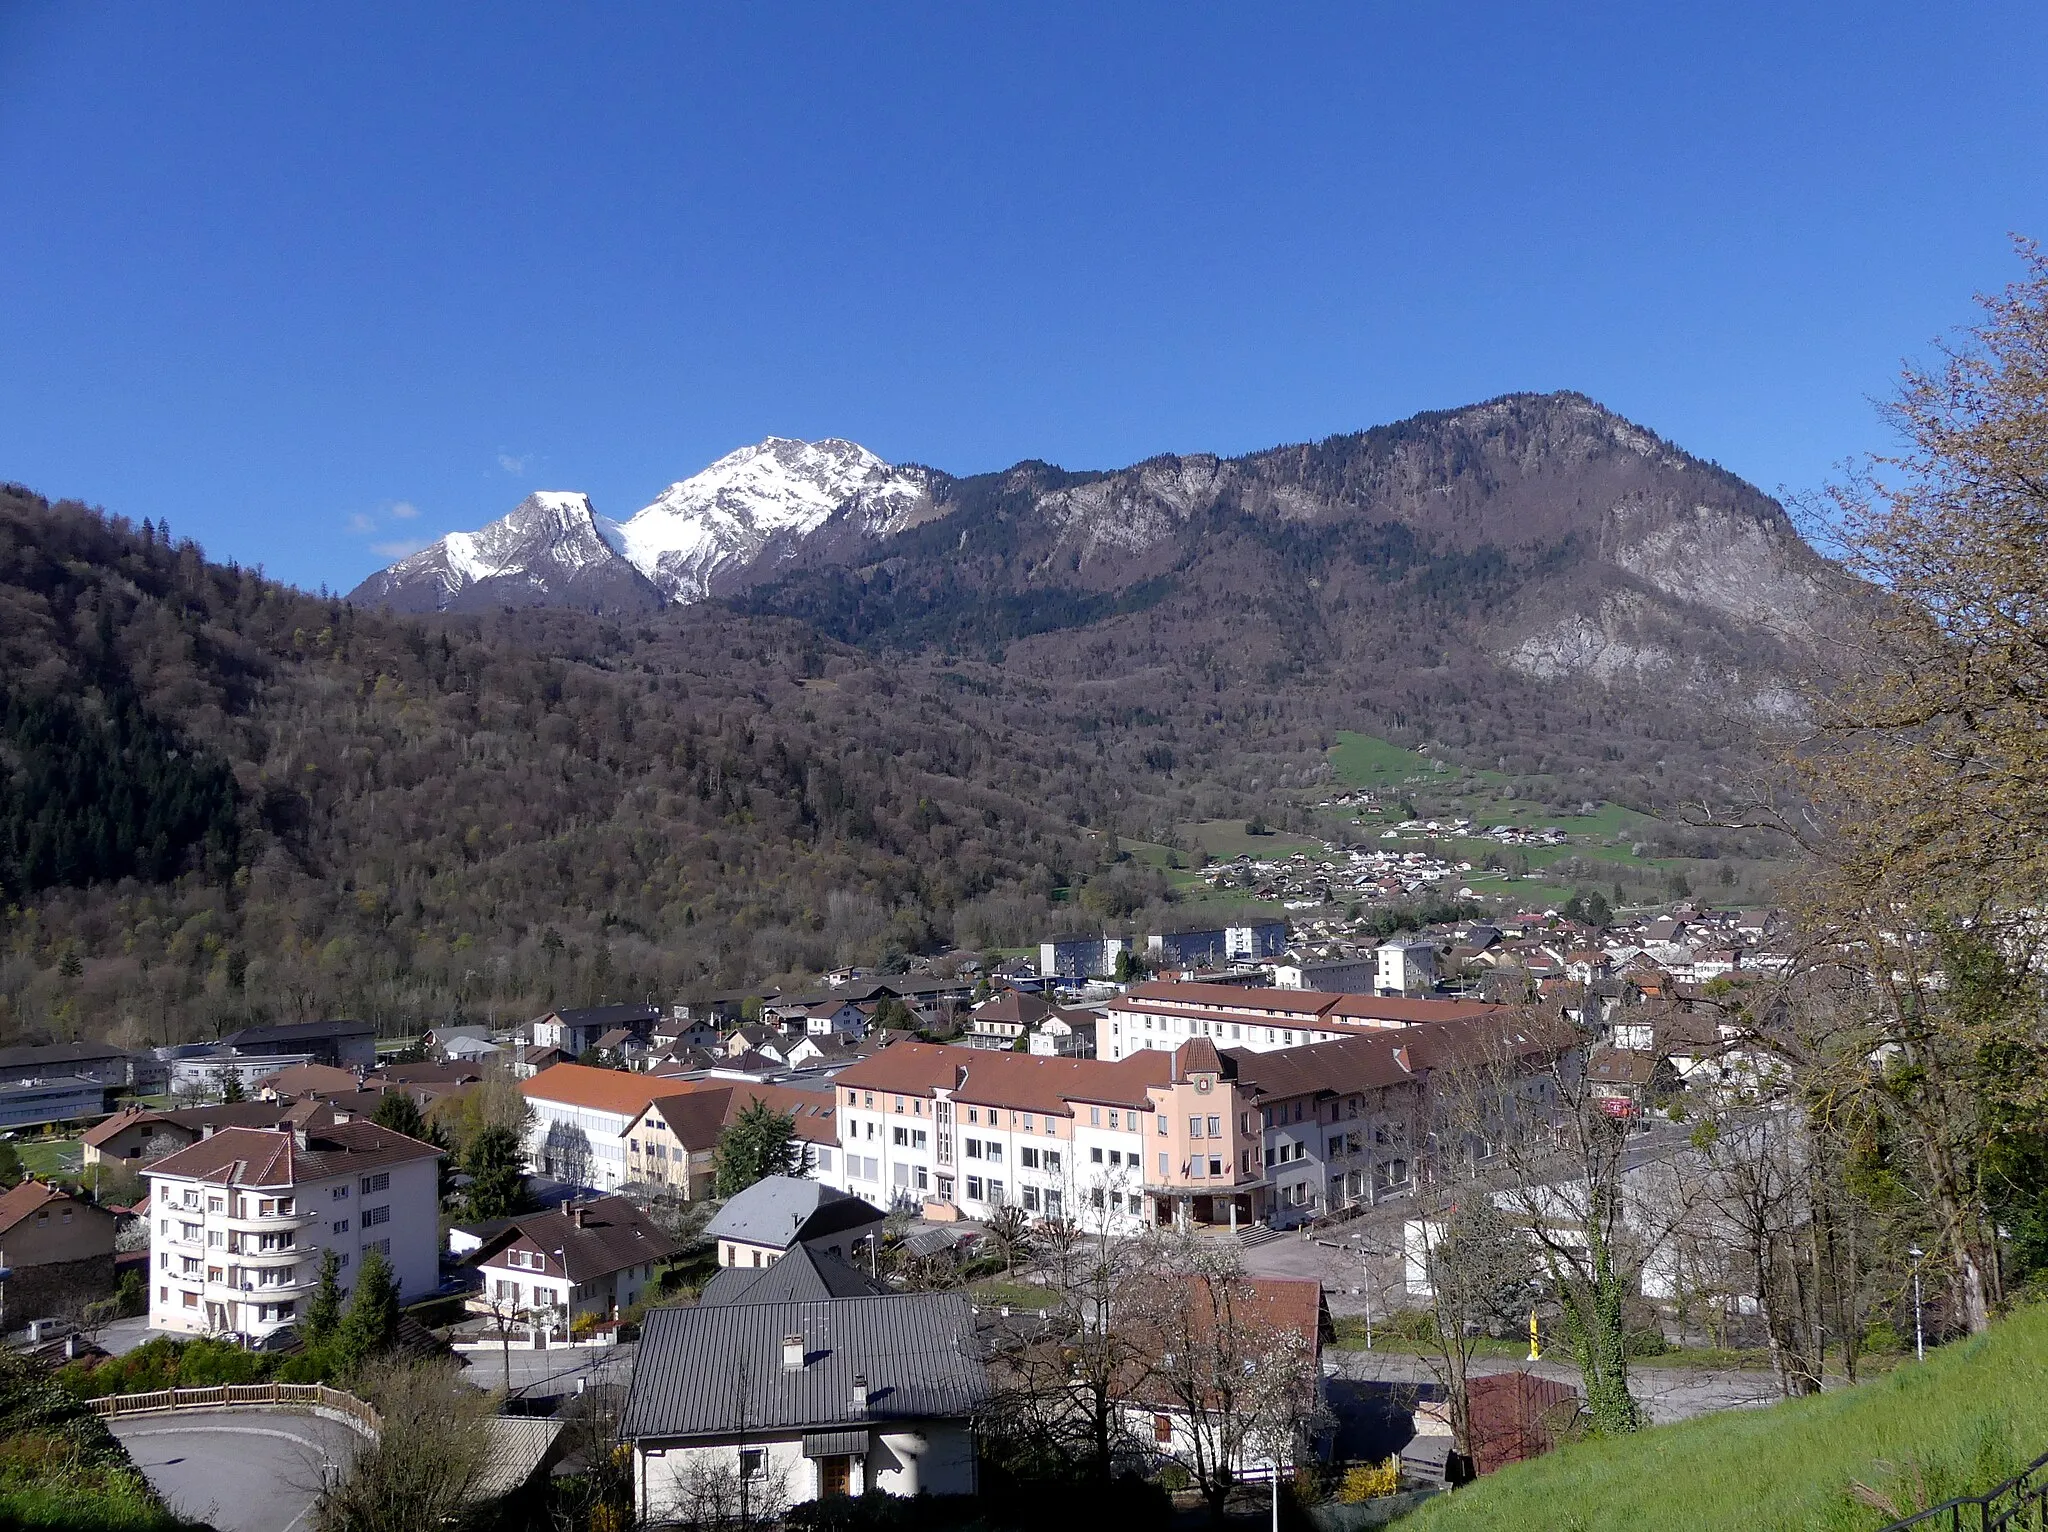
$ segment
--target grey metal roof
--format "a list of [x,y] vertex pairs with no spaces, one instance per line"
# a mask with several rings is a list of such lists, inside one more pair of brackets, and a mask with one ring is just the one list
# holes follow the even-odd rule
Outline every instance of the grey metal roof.
[[316,1022],[248,1027],[227,1035],[220,1040],[223,1046],[234,1048],[245,1048],[254,1045],[311,1041],[373,1034],[372,1023],[352,1020],[333,1020]]
[[733,1196],[704,1227],[707,1237],[785,1249],[801,1238],[813,1238],[884,1219],[883,1211],[848,1193],[801,1177],[769,1176]]
[[731,1267],[721,1268],[704,1287],[698,1302],[708,1305],[822,1301],[829,1299],[888,1295],[888,1290],[845,1261],[799,1243],[767,1268]]
[[[746,1435],[757,1431],[855,1429],[876,1421],[965,1418],[987,1399],[990,1385],[977,1349],[972,1309],[963,1295],[930,1293],[803,1303],[721,1305],[655,1309],[646,1316],[630,1391],[618,1431],[626,1439]],[[802,1335],[806,1350],[802,1368],[783,1367],[783,1336]],[[854,1379],[864,1377],[864,1409],[854,1405]]]

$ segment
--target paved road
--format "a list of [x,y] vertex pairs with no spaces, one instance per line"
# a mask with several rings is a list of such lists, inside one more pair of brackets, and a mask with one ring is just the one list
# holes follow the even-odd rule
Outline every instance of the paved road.
[[126,1417],[108,1423],[151,1483],[175,1509],[225,1532],[302,1532],[319,1492],[323,1474],[344,1466],[361,1439],[349,1426],[321,1417],[274,1410],[192,1411]]
[[[515,1345],[509,1350],[510,1392],[538,1396],[572,1392],[580,1378],[588,1387],[600,1382],[624,1385],[630,1381],[635,1347],[631,1342],[600,1348],[564,1348],[540,1351]],[[482,1390],[496,1390],[506,1388],[507,1355],[495,1346],[484,1350],[460,1353],[467,1381]]]
[[[1728,1409],[1766,1405],[1781,1398],[1772,1373],[1752,1370],[1663,1367],[1638,1362],[1630,1367],[1631,1390],[1655,1423],[1661,1424]],[[1437,1378],[1428,1358],[1402,1353],[1333,1351],[1325,1356],[1337,1364],[1339,1376],[1361,1381],[1401,1384],[1434,1383]],[[1524,1370],[1579,1387],[1581,1381],[1575,1367],[1547,1359],[1533,1364],[1501,1358],[1475,1358],[1471,1367],[1474,1376]]]

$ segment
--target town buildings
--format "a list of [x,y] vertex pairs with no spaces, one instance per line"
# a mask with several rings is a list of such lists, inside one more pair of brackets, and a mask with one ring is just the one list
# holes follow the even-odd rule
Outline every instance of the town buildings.
[[342,1289],[351,1291],[367,1249],[382,1252],[405,1299],[431,1292],[439,1283],[438,1149],[366,1121],[307,1123],[296,1127],[227,1127],[144,1167],[151,1236],[150,1323],[157,1330],[187,1333],[238,1333],[258,1342],[297,1322],[318,1281],[322,1252],[336,1251]]
[[626,1184],[689,1201],[711,1196],[718,1140],[743,1110],[757,1101],[791,1118],[794,1132],[815,1171],[826,1176],[834,1172],[839,1151],[836,1123],[836,1093],[830,1090],[806,1090],[753,1082],[707,1079],[689,1082],[662,1081],[668,1093],[654,1097],[623,1129],[626,1142]]

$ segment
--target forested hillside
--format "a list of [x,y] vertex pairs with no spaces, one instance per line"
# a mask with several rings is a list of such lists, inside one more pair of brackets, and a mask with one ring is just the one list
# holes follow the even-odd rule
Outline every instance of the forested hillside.
[[0,1037],[106,1031],[129,1041],[162,1040],[262,1016],[292,1018],[345,1010],[381,1020],[662,992],[927,944],[954,932],[985,940],[1035,920],[1051,887],[1091,868],[1093,843],[991,717],[960,712],[942,695],[903,696],[888,671],[824,648],[788,623],[697,622],[639,634],[560,612],[416,624],[369,616],[203,558],[191,543],[14,490],[0,497],[0,671],[6,679],[6,944],[0,967]]

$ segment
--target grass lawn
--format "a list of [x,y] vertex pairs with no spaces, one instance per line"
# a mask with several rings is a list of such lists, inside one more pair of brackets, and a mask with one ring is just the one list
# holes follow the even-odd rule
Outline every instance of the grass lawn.
[[82,1140],[75,1138],[36,1138],[16,1142],[15,1147],[27,1172],[42,1178],[76,1178],[82,1171]]
[[[1904,1361],[1882,1379],[1762,1409],[1730,1411],[1621,1438],[1585,1441],[1498,1473],[1428,1504],[1401,1525],[1413,1532],[1587,1532],[1612,1528],[1656,1528],[1663,1532],[1865,1532],[1955,1494],[1981,1492],[2016,1472],[2048,1447],[2048,1306],[2036,1306],[2007,1319],[1986,1335],[1941,1348],[1925,1365]],[[1861,1504],[1848,1493],[1858,1481],[1894,1501],[1891,1511]]]
[[1336,744],[1328,751],[1328,759],[1337,778],[1347,786],[1355,788],[1380,789],[1399,785],[1413,778],[1452,778],[1457,774],[1452,769],[1439,773],[1430,758],[1374,736],[1348,731],[1338,731]]
[[[1270,861],[1287,857],[1300,851],[1319,858],[1328,854],[1323,844],[1281,834],[1253,835],[1246,832],[1244,820],[1222,820],[1178,825],[1177,832],[1191,848],[1197,844],[1213,858],[1227,861],[1246,853],[1256,860]],[[1191,854],[1186,857],[1191,863],[1198,859]]]
[[1053,1296],[1044,1288],[998,1276],[985,1279],[970,1286],[966,1291],[972,1302],[983,1307],[1009,1305],[1013,1307],[1040,1311],[1052,1306]]

